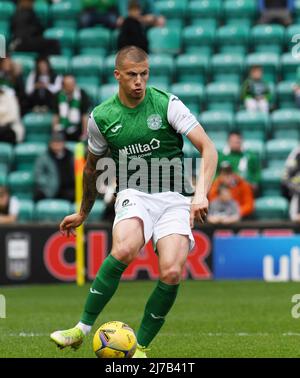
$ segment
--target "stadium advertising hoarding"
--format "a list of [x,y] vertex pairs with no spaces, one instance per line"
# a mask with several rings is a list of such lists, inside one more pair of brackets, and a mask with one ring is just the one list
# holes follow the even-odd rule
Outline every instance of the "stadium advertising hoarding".
[[[224,226],[216,228],[209,225],[202,226],[194,231],[196,245],[194,249],[189,255],[183,277],[200,280],[214,279],[254,279],[270,281],[300,281],[300,242],[299,229],[292,223],[283,224],[267,223],[259,224],[252,222],[251,224],[241,223],[230,228]],[[76,282],[75,247],[75,239],[66,237],[60,234],[54,225],[17,225],[1,227],[0,238],[0,285],[36,283]],[[95,276],[100,265],[111,247],[111,225],[88,225],[85,230],[85,244],[86,256],[85,263],[87,280],[92,280]],[[158,275],[157,257],[153,249],[152,243],[149,243],[135,261],[128,267],[123,276],[124,280],[145,279],[157,279]]]
[[300,235],[286,236],[265,236],[259,235],[254,237],[234,236],[215,237],[213,242],[214,250],[213,256],[214,276],[215,279],[249,279],[264,280],[270,282],[300,281]]
[[[65,237],[52,226],[20,226],[15,228],[9,227],[1,229],[0,238],[0,285],[9,284],[67,282],[76,282],[75,247],[75,237]],[[94,228],[89,226],[85,229],[86,269],[86,277],[88,281],[94,279],[101,264],[111,247],[111,227]],[[210,236],[199,230],[195,230],[194,235],[196,244],[194,249],[190,252],[184,273],[184,278],[201,279],[212,279],[211,256],[211,245]],[[136,259],[126,270],[122,276],[124,280],[145,279],[157,279],[159,275],[157,257],[150,241]]]

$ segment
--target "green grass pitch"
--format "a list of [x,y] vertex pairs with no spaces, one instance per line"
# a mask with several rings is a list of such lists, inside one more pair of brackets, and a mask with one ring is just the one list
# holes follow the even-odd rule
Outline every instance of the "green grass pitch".
[[[296,357],[300,357],[300,319],[293,319],[291,312],[293,305],[291,299],[294,294],[300,293],[300,286],[296,283],[276,283],[252,282],[184,281],[180,290],[177,301],[160,333],[152,344],[148,357]],[[71,350],[60,350],[49,341],[49,334],[54,330],[72,327],[77,321],[83,306],[88,287],[78,288],[74,285],[46,285],[42,286],[10,287],[0,289],[0,294],[5,294],[7,305],[7,319],[0,319],[0,357],[53,357],[57,358],[78,357],[94,357],[92,346],[93,333],[87,338],[82,348],[75,352]],[[139,324],[146,300],[154,286],[154,282],[142,281],[138,282],[122,282],[116,294],[99,318],[93,331],[104,322],[112,320],[119,320],[127,323],[136,330]]]

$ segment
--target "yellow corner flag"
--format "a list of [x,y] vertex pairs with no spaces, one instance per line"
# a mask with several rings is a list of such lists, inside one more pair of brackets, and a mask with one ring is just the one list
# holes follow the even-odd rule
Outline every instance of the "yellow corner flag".
[[[84,150],[85,152],[84,143],[77,143],[75,150],[75,177],[76,207],[76,211],[79,212],[83,194],[83,172],[85,161]],[[77,285],[80,286],[84,285],[85,281],[85,264],[84,237],[84,225],[82,225],[76,229],[76,261],[77,281]]]

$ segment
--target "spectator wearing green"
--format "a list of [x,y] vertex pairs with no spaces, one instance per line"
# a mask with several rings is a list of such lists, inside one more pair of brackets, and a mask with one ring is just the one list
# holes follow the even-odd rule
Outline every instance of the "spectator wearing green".
[[245,151],[243,148],[243,139],[239,131],[234,130],[229,134],[228,139],[228,143],[222,152],[219,152],[218,171],[219,172],[221,164],[225,161],[229,162],[235,174],[236,173],[242,177],[251,184],[254,193],[257,193],[261,176],[261,166],[260,161],[257,155],[250,151]]
[[83,11],[80,17],[80,27],[83,28],[93,27],[97,25],[101,25],[108,28],[113,29],[117,26],[118,16],[118,11],[117,0],[82,0],[82,7]]
[[249,76],[243,84],[241,94],[242,99],[247,110],[253,112],[259,111],[262,112],[269,112],[270,90],[267,82],[263,78],[263,70],[261,66],[257,65],[251,67],[250,71]]
[[139,21],[143,26],[148,27],[156,26],[157,27],[163,27],[165,24],[165,18],[161,15],[160,15],[155,6],[155,0],[118,0],[118,10],[120,17],[118,22],[118,26],[121,27],[124,21],[128,16],[128,10],[132,2],[137,3],[139,7],[140,7],[142,11],[140,16]]

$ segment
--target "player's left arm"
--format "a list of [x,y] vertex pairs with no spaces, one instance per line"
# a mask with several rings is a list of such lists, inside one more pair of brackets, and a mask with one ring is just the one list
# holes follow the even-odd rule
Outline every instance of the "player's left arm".
[[191,226],[193,229],[195,218],[200,220],[203,224],[208,213],[208,206],[209,204],[207,196],[215,175],[218,159],[218,155],[214,144],[208,136],[201,125],[199,124],[191,130],[187,135],[187,136],[200,153],[202,157],[200,167],[199,177],[196,185],[194,197],[191,205],[190,220]]
[[195,218],[200,220],[203,224],[208,213],[208,201],[207,196],[217,169],[218,155],[215,146],[195,117],[190,111],[177,97],[172,95],[170,98],[168,108],[168,121],[173,128],[179,133],[189,138],[195,147],[197,148],[201,155],[200,175],[196,185],[195,194],[191,205],[190,218],[191,227],[194,227],[194,222]]

